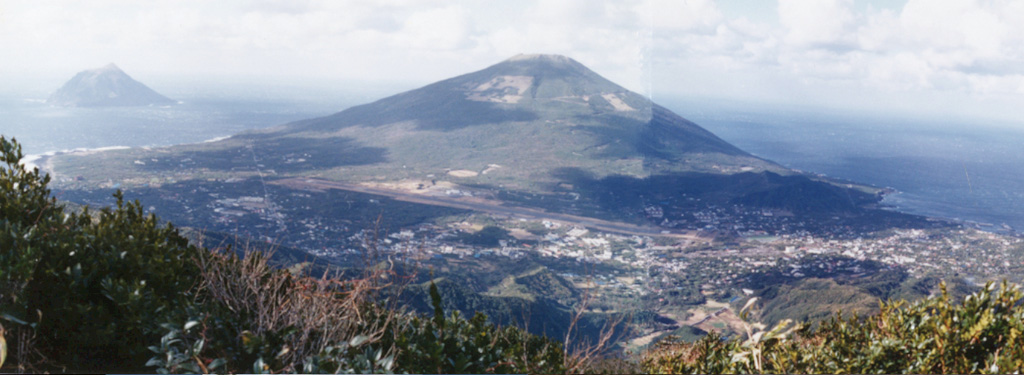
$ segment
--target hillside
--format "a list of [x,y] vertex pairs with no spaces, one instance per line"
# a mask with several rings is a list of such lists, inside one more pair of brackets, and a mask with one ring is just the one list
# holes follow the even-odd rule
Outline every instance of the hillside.
[[[611,82],[568,57],[545,55],[520,55],[487,68],[316,119],[295,122],[270,129],[240,134],[220,142],[164,149],[157,153],[190,157],[194,162],[186,167],[212,172],[253,170],[254,156],[264,168],[294,175],[314,174],[352,182],[384,175],[386,180],[449,180],[459,184],[507,185],[532,190],[546,190],[548,185],[560,182],[554,171],[564,168],[580,168],[598,176],[619,175],[638,177],[677,172],[733,173],[742,171],[790,173],[783,168],[742,151],[700,127],[641,96]],[[143,173],[179,168],[177,163],[160,163],[141,166],[127,164],[128,169]]]
[[84,71],[78,73],[47,99],[47,103],[52,105],[70,107],[97,107],[130,106],[165,105],[173,104],[176,102],[156,92],[140,82],[136,81],[112,63],[103,67]]

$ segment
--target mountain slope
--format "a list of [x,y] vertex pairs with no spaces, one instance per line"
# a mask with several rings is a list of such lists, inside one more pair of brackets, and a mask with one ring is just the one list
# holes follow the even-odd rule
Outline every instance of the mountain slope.
[[606,79],[570,58],[554,55],[519,55],[481,70],[445,80],[327,116],[239,134],[217,142],[143,150],[125,150],[64,162],[65,170],[104,170],[81,180],[120,181],[123,185],[148,184],[158,180],[311,177],[430,195],[480,194],[508,202],[586,216],[636,220],[646,204],[682,199],[680,194],[697,194],[691,198],[714,199],[707,204],[744,204],[804,212],[855,212],[863,204],[877,201],[877,196],[797,176],[795,172],[741,150],[690,121]]
[[[555,55],[520,55],[482,70],[442,81],[322,118],[298,122],[287,126],[290,131],[332,132],[351,127],[383,127],[412,122],[416,131],[456,132],[474,126],[501,123],[519,127],[541,125],[534,138],[557,134],[558,128],[578,130],[583,134],[570,133],[570,137],[594,147],[602,147],[604,143],[627,142],[621,156],[630,157],[642,156],[669,160],[684,153],[707,152],[744,157],[750,155],[727,143],[702,128],[641,96],[609,81],[572,59]],[[394,133],[393,129],[383,129],[380,133]],[[540,140],[526,138],[521,143]]]
[[198,173],[257,173],[256,168],[273,170],[277,175],[318,177],[355,182],[378,181],[433,185],[442,180],[457,185],[483,185],[542,192],[563,182],[557,172],[566,168],[581,169],[597,177],[620,175],[641,178],[659,174],[684,172],[727,173],[771,171],[787,175],[791,171],[740,150],[693,123],[652,102],[645,97],[612,83],[570,58],[548,55],[520,55],[479,71],[455,77],[320,118],[300,121],[269,129],[244,133],[218,142],[165,149],[171,157],[137,166],[124,159],[125,172],[163,172],[190,166]]
[[173,104],[175,101],[161,95],[139,82],[133,79],[112,63],[100,68],[83,71],[76,75],[48,98],[47,103],[60,106],[94,107],[162,105]]

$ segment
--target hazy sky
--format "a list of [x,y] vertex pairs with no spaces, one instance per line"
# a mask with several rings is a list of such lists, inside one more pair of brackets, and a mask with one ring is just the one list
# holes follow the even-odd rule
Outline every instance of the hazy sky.
[[14,82],[36,79],[39,86],[54,88],[78,71],[114,62],[144,83],[178,77],[233,77],[260,81],[328,84],[359,81],[413,86],[480,69],[518,53],[554,53],[567,55],[628,88],[657,97],[670,95],[740,99],[832,107],[870,108],[968,116],[1024,117],[1024,1],[916,0],[751,0],[717,1],[526,0],[504,1],[359,0],[167,1],[110,0],[96,1],[0,0],[0,78]]

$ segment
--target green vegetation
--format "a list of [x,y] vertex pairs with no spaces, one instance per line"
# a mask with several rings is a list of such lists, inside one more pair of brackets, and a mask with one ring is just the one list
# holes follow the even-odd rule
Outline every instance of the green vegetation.
[[479,314],[468,320],[456,313],[445,315],[437,285],[431,285],[433,316],[404,313],[374,295],[389,287],[390,272],[381,268],[354,280],[299,277],[270,267],[258,252],[241,258],[236,255],[207,254],[199,260],[204,272],[198,294],[205,303],[202,309],[191,309],[177,319],[161,325],[167,333],[150,349],[157,354],[147,364],[167,372],[330,373],[339,372],[371,373],[390,372],[438,373],[513,372],[561,372],[569,362],[557,341],[533,335],[514,327],[500,327],[487,323],[487,317]]
[[[571,328],[574,310],[545,296],[540,290],[532,289],[533,285],[523,285],[513,282],[517,288],[516,295],[493,295],[489,293],[480,293],[470,288],[464,278],[449,274],[448,276],[422,284],[410,285],[403,291],[402,300],[414,311],[426,314],[433,309],[429,289],[435,284],[439,288],[444,310],[457,312],[464,316],[471,316],[478,312],[486,313],[492,323],[522,327],[528,331],[548,337],[564,338],[567,333],[572,333],[580,342],[596,343],[604,332],[602,329],[609,319],[608,314],[584,313],[577,319],[575,326]],[[614,333],[617,338],[625,333],[625,327],[619,327]]]
[[457,313],[445,315],[436,285],[431,287],[433,318],[405,312],[384,296],[393,282],[387,269],[376,268],[358,279],[308,278],[269,266],[266,257],[256,252],[241,257],[231,252],[214,252],[192,245],[171,225],[161,226],[154,215],[145,215],[139,202],[126,203],[118,192],[116,207],[75,212],[58,203],[47,188],[48,178],[19,164],[22,154],[18,144],[0,136],[0,221],[0,338],[0,360],[6,360],[4,370],[97,371],[222,372],[562,372],[583,366],[586,358],[565,354],[560,343],[516,328],[491,325],[482,314],[466,320]]
[[461,238],[461,242],[470,245],[493,248],[493,247],[500,247],[500,241],[512,239],[513,238],[509,235],[509,231],[497,226],[489,225],[474,233],[464,234]]
[[[325,271],[316,279],[271,266],[272,256],[256,252],[212,251],[192,244],[171,225],[161,225],[154,215],[145,215],[139,202],[126,202],[118,192],[115,206],[98,210],[68,208],[54,199],[47,186],[50,178],[19,164],[22,156],[18,143],[0,137],[0,366],[2,371],[111,371],[299,373],[333,372],[502,373],[644,372],[663,373],[823,373],[828,372],[999,373],[1024,371],[1024,295],[1016,285],[1004,282],[1000,288],[991,283],[956,304],[953,296],[968,291],[961,283],[951,292],[934,278],[908,279],[896,271],[867,277],[856,274],[828,279],[810,277],[761,291],[767,313],[760,314],[761,320],[778,321],[771,330],[758,323],[746,323],[746,332],[725,341],[713,331],[692,343],[673,338],[661,340],[639,356],[595,360],[602,346],[628,329],[602,330],[608,316],[566,306],[581,298],[580,291],[545,267],[522,260],[510,262],[507,272],[470,282],[449,269],[444,277],[419,284],[404,285],[406,274],[389,267],[371,267],[343,280]],[[495,325],[480,313],[466,319],[470,311],[506,311],[499,321],[524,325],[549,324],[541,330],[567,334],[568,343],[529,333],[526,329]],[[930,294],[938,287],[938,295],[913,303],[890,299],[873,315],[860,317],[857,308],[873,298],[901,298]],[[805,307],[822,300],[829,306],[855,310],[853,317]],[[704,332],[687,326],[671,330],[691,340]],[[773,270],[750,280],[767,282],[782,277]],[[797,314],[820,323],[795,323],[785,317]],[[495,284],[494,294],[517,296],[499,298],[481,293]],[[649,312],[636,318],[653,322],[658,317]],[[753,299],[740,312],[749,319],[747,308],[758,305]],[[508,234],[490,229],[490,239]],[[709,326],[723,328],[725,323],[714,320]]]
[[57,363],[71,363],[83,368],[99,368],[114,363],[142,363],[148,355],[144,345],[158,327],[153,322],[165,319],[173,308],[188,302],[187,292],[200,272],[192,259],[200,251],[181,237],[173,226],[158,227],[156,217],[143,215],[141,204],[125,202],[118,194],[116,208],[81,212],[66,211],[51,195],[46,185],[50,178],[39,175],[38,171],[28,172],[18,163],[22,157],[20,146],[0,137],[0,160],[4,165],[0,172],[2,225],[0,231],[0,279],[3,283],[0,305],[2,320],[14,340],[12,357],[21,364],[39,355]]
[[1024,307],[1020,303],[1024,295],[1017,285],[1005,282],[998,289],[991,282],[978,292],[965,297],[960,305],[952,302],[944,284],[940,286],[941,294],[910,304],[900,300],[883,303],[878,314],[864,318],[856,316],[845,318],[840,314],[823,323],[816,329],[787,320],[766,331],[763,325],[751,324],[745,337],[724,341],[717,334],[711,334],[694,343],[664,341],[642,356],[643,372],[656,373],[1003,373],[1020,372],[1024,367]]
[[[781,264],[774,268],[750,274],[746,286],[752,288],[762,287],[753,295],[758,298],[759,309],[755,315],[756,320],[767,325],[773,325],[787,319],[815,325],[830,318],[840,311],[863,316],[876,313],[878,309],[878,301],[897,300],[916,301],[939,293],[940,278],[930,276],[924,277],[912,277],[902,268],[888,268],[880,263],[868,261],[856,261],[847,257],[822,255],[806,258],[794,264]],[[972,285],[960,278],[949,278],[950,294],[955,298],[961,298],[979,289]],[[816,265],[856,264],[859,272],[855,273],[848,269],[831,270]],[[785,276],[781,271],[789,270],[793,265],[800,266],[799,270],[808,274],[799,278]]]
[[808,278],[792,284],[773,286],[766,289],[762,294],[767,300],[763,307],[764,314],[759,319],[767,324],[773,324],[788,319],[815,322],[827,319],[839,311],[843,311],[863,316],[874,312],[877,306],[878,298],[864,291],[856,286],[840,284],[831,279]]

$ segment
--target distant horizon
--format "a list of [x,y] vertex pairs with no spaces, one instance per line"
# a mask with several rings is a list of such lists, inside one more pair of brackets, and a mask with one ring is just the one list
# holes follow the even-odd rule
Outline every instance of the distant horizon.
[[633,2],[564,0],[560,1],[458,3],[406,1],[214,2],[123,3],[116,1],[11,1],[0,7],[0,47],[7,56],[0,64],[0,78],[14,86],[34,90],[53,90],[76,72],[113,62],[140,81],[153,86],[180,81],[251,81],[257,85],[350,86],[411,88],[486,67],[519,53],[556,53],[572,57],[607,78],[641,94],[717,98],[818,107],[991,118],[1024,123],[1024,70],[1024,3],[905,0],[780,0],[763,2],[638,0]]
[[[290,102],[339,102],[338,111],[425,86],[437,81],[349,79],[319,80],[308,79],[294,80],[273,76],[217,75],[191,74],[179,75],[162,73],[139,76],[125,69],[125,72],[158,92],[165,93],[177,100],[202,98],[224,100],[260,100]],[[812,113],[833,113],[839,117],[851,115],[870,117],[876,116],[904,118],[915,120],[938,120],[942,126],[962,125],[1024,130],[1024,120],[1008,116],[979,116],[921,111],[912,108],[852,107],[829,104],[825,105],[780,99],[728,97],[695,93],[677,92],[669,89],[656,91],[648,96],[657,104],[669,107],[672,111],[679,111],[679,103],[701,103],[714,112],[741,110],[757,112],[769,110],[776,111]],[[65,77],[20,77],[11,84],[0,88],[0,96],[30,100],[44,100],[78,72]],[[459,74],[437,79],[439,81],[471,72],[467,71]],[[681,111],[682,117],[689,117],[685,111]],[[108,64],[82,70],[96,69]]]

